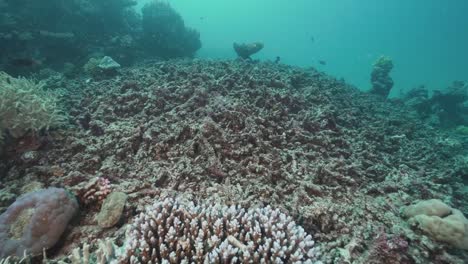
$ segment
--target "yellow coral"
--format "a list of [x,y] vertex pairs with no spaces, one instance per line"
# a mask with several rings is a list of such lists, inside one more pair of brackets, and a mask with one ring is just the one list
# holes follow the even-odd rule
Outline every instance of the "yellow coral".
[[460,210],[454,209],[437,199],[432,199],[425,201],[421,201],[417,204],[406,207],[403,211],[403,213],[406,217],[410,217],[409,223],[418,227],[431,237],[436,240],[448,243],[458,248],[468,250],[468,221]]

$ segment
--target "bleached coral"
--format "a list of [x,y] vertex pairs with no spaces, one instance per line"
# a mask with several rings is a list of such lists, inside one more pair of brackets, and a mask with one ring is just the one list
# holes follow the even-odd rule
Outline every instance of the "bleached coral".
[[165,200],[156,202],[144,212],[137,216],[129,230],[125,248],[127,261],[131,263],[248,263],[311,263],[318,255],[311,236],[293,221],[291,217],[269,207],[253,209],[245,209],[238,206],[228,206],[187,203],[167,198]]
[[97,249],[94,253],[90,251],[90,244],[84,243],[82,248],[75,248],[69,258],[72,264],[85,264],[89,263],[104,264],[109,264],[120,263],[117,259],[117,255],[119,254],[119,248],[115,245],[111,239],[107,239],[103,240],[98,240],[97,245]]
[[58,126],[64,123],[65,117],[59,106],[59,102],[58,93],[45,90],[43,82],[35,82],[31,80],[23,78],[14,78],[3,72],[0,72],[0,116],[3,116],[0,120],[0,141],[4,132],[7,130],[12,137],[17,138],[24,136],[28,131],[36,132],[42,129],[48,129],[52,127]]

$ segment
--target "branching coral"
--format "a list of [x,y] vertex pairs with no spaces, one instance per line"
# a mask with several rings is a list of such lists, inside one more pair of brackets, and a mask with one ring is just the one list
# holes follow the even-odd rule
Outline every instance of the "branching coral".
[[106,239],[104,240],[98,240],[97,245],[97,250],[93,252],[90,252],[90,244],[84,243],[82,248],[75,248],[72,253],[69,257],[72,264],[95,263],[99,264],[120,263],[116,260],[118,253],[119,248],[115,246],[111,239]]
[[86,183],[81,184],[75,188],[75,192],[80,202],[85,205],[89,206],[93,204],[99,204],[99,206],[111,191],[111,187],[110,182],[107,178],[97,177]]
[[44,89],[44,83],[40,82],[39,83],[23,78],[14,78],[3,72],[0,72],[0,117],[0,138],[6,130],[12,137],[17,138],[24,136],[27,132],[36,132],[42,129],[47,129],[58,126],[64,123],[65,119],[65,115],[60,109],[58,95],[56,92],[48,91]]
[[312,237],[293,221],[291,217],[269,207],[247,210],[237,206],[227,206],[186,203],[167,198],[163,201],[159,201],[155,203],[137,217],[131,227],[127,239],[126,252],[128,260],[132,263],[250,263],[312,263],[317,254]]

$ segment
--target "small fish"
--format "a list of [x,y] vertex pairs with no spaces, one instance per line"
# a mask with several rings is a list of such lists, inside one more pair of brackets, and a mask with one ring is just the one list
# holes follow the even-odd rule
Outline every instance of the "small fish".
[[9,62],[10,65],[18,67],[33,67],[43,64],[39,61],[31,58],[14,58],[16,59],[11,59]]
[[320,63],[318,64],[325,65],[327,64],[327,62],[323,60],[319,60],[318,62]]
[[313,44],[315,41],[315,40],[314,36],[311,36],[310,39]]
[[279,63],[281,58],[278,56],[276,56],[274,63],[277,64]]

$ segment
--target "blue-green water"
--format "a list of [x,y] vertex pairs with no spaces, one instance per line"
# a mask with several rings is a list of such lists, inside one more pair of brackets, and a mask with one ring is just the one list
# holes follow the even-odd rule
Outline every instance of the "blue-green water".
[[[183,0],[170,0],[171,5],[184,17],[186,25],[199,30],[203,46],[198,52],[198,57],[209,58],[236,58],[232,48],[232,42],[242,42],[263,41],[266,47],[253,57],[263,60],[280,56],[283,63],[305,66],[314,66],[337,77],[342,78],[364,90],[370,89],[369,76],[373,62],[382,54],[393,58],[395,66],[392,75],[396,83],[391,94],[398,95],[400,90],[406,90],[418,85],[424,84],[431,89],[443,89],[456,80],[466,80],[468,64],[468,2],[461,0],[444,1],[440,0],[396,0],[386,1],[364,0],[296,0],[292,1],[278,0],[199,0],[195,1]],[[327,65],[319,65],[318,60],[325,60]]]
[[468,263],[468,142],[467,21],[468,5],[465,1],[305,0],[204,0],[0,0],[0,264],[24,262],[31,263],[120,263],[408,263]]

